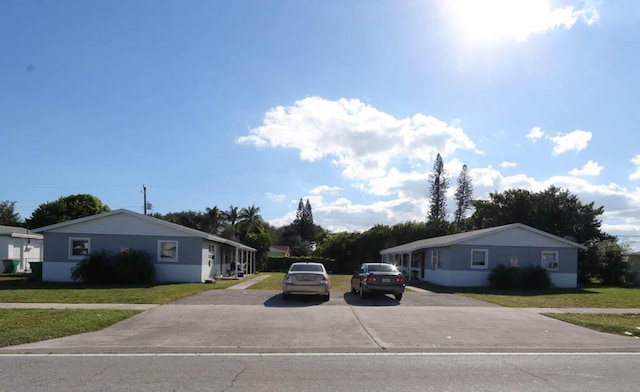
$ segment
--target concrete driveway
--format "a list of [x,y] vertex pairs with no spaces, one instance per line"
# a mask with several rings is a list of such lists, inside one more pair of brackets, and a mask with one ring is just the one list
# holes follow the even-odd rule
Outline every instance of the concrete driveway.
[[309,297],[299,297],[285,302],[279,292],[267,290],[212,290],[168,304],[156,306],[136,316],[100,331],[1,349],[0,353],[231,353],[316,352],[575,352],[629,351],[640,352],[640,339],[596,332],[542,316],[536,311],[506,308],[451,294],[406,292],[401,303],[387,295],[362,300],[355,294],[333,291],[329,302]]

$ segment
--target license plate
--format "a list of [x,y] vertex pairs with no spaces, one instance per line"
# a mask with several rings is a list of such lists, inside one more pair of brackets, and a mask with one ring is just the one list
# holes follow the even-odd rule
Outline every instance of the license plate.
[[389,283],[390,281],[391,280],[387,278],[383,278],[382,281],[384,283]]
[[302,280],[305,281],[313,281],[315,277],[306,275],[302,277]]

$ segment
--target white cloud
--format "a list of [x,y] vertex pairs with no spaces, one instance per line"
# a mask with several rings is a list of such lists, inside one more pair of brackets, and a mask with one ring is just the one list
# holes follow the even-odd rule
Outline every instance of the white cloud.
[[333,187],[326,185],[322,185],[317,187],[310,190],[309,193],[313,195],[318,195],[324,193],[328,193],[333,194],[338,193],[338,192],[343,190],[343,188],[339,187]]
[[317,97],[310,97],[295,102],[292,106],[285,107],[279,106],[268,111],[261,126],[251,129],[249,135],[238,138],[236,142],[250,144],[260,148],[270,147],[297,149],[301,160],[313,162],[329,156],[333,165],[340,168],[344,177],[352,179],[371,179],[384,177],[392,163],[413,164],[432,161],[438,152],[444,157],[452,154],[459,150],[471,150],[481,154],[473,142],[462,129],[448,124],[433,117],[418,113],[409,118],[398,119],[356,99],[340,99],[336,101],[327,100]]
[[635,171],[633,173],[629,175],[629,179],[632,180],[636,180],[640,179],[640,155],[636,155],[635,157],[631,159],[631,162],[635,165],[636,165]]
[[535,143],[539,140],[544,137],[545,133],[542,131],[540,127],[533,127],[530,131],[526,136],[527,139],[529,139]]
[[286,196],[287,195],[281,194],[275,194],[270,192],[266,192],[265,195],[269,200],[277,202],[281,202],[285,200]]
[[570,175],[579,176],[599,176],[604,168],[594,161],[589,160],[581,169],[575,168],[569,172]]
[[555,136],[548,137],[548,139],[554,143],[553,154],[555,156],[571,151],[580,151],[586,149],[592,137],[592,133],[588,131],[576,130],[566,134],[559,134]]
[[517,164],[513,162],[504,161],[498,165],[503,168],[513,168],[517,166]]
[[599,20],[599,11],[594,5],[588,4],[581,6],[567,5],[560,7],[553,7],[549,0],[485,0],[481,1],[473,0],[448,0],[445,4],[458,28],[466,39],[473,41],[489,42],[504,38],[520,42],[525,41],[531,34],[540,33],[559,28],[570,29],[580,22],[590,26]]

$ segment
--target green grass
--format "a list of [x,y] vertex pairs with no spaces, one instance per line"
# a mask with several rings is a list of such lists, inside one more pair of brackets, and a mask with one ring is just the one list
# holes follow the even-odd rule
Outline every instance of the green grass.
[[22,344],[99,330],[133,316],[140,312],[135,310],[87,310],[67,309],[63,310],[45,309],[3,309],[0,313],[0,347]]
[[412,282],[413,285],[438,293],[451,293],[469,297],[508,307],[561,308],[640,308],[640,288],[600,287],[589,287],[578,289],[567,289],[512,291],[502,291],[489,288],[452,288],[433,285],[422,282]]
[[125,286],[111,285],[107,286],[87,285],[76,283],[63,283],[37,282],[28,280],[28,275],[0,275],[0,303],[16,303],[20,302],[29,303],[121,303],[144,304],[164,304],[177,299],[213,289],[223,289],[238,283],[243,280],[221,280],[211,284],[197,283],[159,284],[136,286]]
[[567,322],[598,331],[615,334],[638,337],[640,336],[640,314],[587,314],[565,313],[561,314],[551,313],[546,313],[543,315],[566,322]]
[[[265,275],[270,275],[269,277],[249,287],[249,289],[274,290],[282,290],[282,285],[285,274],[280,272],[266,272],[260,274]],[[331,290],[350,291],[350,281],[351,275],[338,275],[330,274]]]

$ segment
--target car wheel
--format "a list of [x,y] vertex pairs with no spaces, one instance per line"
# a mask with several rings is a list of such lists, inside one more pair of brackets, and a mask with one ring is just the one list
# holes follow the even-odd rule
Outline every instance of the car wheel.
[[290,299],[290,294],[286,293],[283,293],[282,295],[284,300],[286,300]]
[[397,301],[401,301],[401,300],[403,296],[403,294],[401,293],[399,294],[395,294],[395,298]]
[[330,293],[327,293],[324,297],[324,301],[327,302],[330,300]]
[[351,286],[351,293],[355,293],[354,294],[358,292],[358,291],[354,286],[352,281]]
[[365,299],[366,298],[366,294],[364,290],[362,284],[359,288],[359,295],[361,299]]

